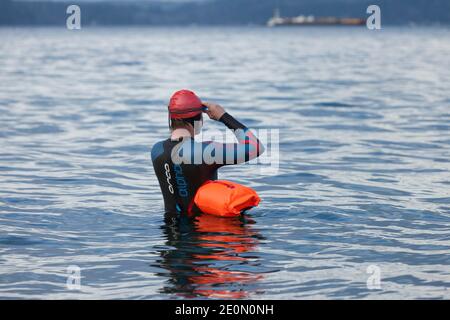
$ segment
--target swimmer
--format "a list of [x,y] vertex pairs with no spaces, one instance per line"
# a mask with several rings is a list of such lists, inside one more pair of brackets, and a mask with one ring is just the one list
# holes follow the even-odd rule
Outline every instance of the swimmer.
[[[189,214],[200,213],[193,200],[197,191],[202,184],[209,180],[217,180],[219,168],[226,165],[234,165],[246,162],[256,158],[264,152],[264,146],[248,128],[234,118],[219,105],[214,103],[202,102],[193,91],[183,90],[177,92],[172,96],[168,107],[171,136],[167,139],[156,143],[150,151],[154,169],[162,191],[166,213]],[[207,114],[210,119],[220,122],[232,130],[239,143],[196,142],[193,137],[200,133],[203,123],[203,113]]]

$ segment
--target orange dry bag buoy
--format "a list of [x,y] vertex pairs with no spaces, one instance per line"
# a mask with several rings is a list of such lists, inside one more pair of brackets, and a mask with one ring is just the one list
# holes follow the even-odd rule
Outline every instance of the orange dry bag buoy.
[[244,211],[258,205],[260,201],[258,194],[251,188],[232,182],[224,180],[217,180],[204,183],[198,190],[193,201],[199,209],[204,213],[224,217],[232,217],[240,215]]

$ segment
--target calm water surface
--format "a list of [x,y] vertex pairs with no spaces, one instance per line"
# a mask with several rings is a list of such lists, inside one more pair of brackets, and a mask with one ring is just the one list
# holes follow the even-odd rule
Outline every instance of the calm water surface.
[[[0,298],[101,298],[163,299],[202,298],[298,299],[309,298],[450,298],[450,28],[386,28],[380,32],[348,28],[213,28],[88,29],[73,33],[64,29],[0,29]],[[263,174],[244,166],[222,169],[221,177],[254,187],[262,197],[262,204],[242,219],[223,219],[203,215],[194,221],[165,219],[159,187],[151,165],[149,151],[154,142],[167,136],[166,104],[171,92],[181,88],[195,89],[201,97],[223,104],[235,116],[253,128],[280,129],[280,165],[277,174]],[[67,268],[72,265],[81,267],[81,290],[67,290]],[[369,290],[366,284],[370,265],[381,272],[381,289]],[[207,121],[207,128],[220,127]]]

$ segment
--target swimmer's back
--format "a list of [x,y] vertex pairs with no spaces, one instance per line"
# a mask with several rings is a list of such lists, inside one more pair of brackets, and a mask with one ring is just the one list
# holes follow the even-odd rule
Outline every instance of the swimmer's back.
[[217,171],[221,166],[239,164],[256,158],[263,152],[264,148],[258,139],[252,134],[250,130],[226,112],[219,120],[233,131],[239,143],[196,142],[191,136],[176,140],[167,139],[159,142],[154,145],[151,152],[153,166],[159,182],[163,195],[166,212],[199,212],[193,203],[194,197],[199,187],[208,180],[217,180]]

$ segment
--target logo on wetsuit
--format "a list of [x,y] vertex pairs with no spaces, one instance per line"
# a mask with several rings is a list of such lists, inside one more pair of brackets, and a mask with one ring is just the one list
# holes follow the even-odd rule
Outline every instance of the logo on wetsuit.
[[[182,197],[188,197],[187,184],[187,183],[182,170],[181,165],[175,164],[174,166],[175,174],[175,178],[178,190],[178,194]],[[167,178],[168,188],[171,194],[174,194],[174,189],[171,180],[172,177],[170,171],[170,167],[168,163],[164,163],[166,164],[164,165],[166,178]]]
[[174,194],[173,184],[172,186],[171,181],[171,177],[170,168],[169,164],[165,163],[164,167],[165,169],[165,173],[167,180],[169,192],[172,194]]
[[184,177],[181,165],[177,164],[174,165],[175,173],[175,177],[177,185],[178,190],[178,194],[182,197],[188,197],[187,184],[185,177]]

